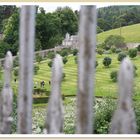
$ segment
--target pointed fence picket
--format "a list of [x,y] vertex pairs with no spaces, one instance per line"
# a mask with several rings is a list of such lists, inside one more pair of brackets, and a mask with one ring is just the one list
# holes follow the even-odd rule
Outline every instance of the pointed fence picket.
[[[78,85],[77,102],[76,125],[76,133],[83,134],[92,134],[94,131],[94,112],[93,108],[94,94],[95,84],[94,86],[95,72],[95,62],[96,34],[96,6],[82,6],[80,12],[79,35],[79,46],[78,69]],[[21,6],[20,23],[20,56],[19,54],[20,61],[19,84],[18,107],[18,115],[17,132],[21,134],[32,134],[32,102],[33,80],[33,65],[34,53],[35,31],[35,6]],[[119,91],[118,104],[117,110],[116,110],[112,119],[110,130],[110,134],[126,134],[137,133],[136,126],[136,121],[132,103],[133,83],[133,66],[128,58],[125,58],[121,64],[118,79],[119,83],[118,84]],[[63,133],[64,112],[62,103],[61,90],[61,85],[63,70],[62,60],[61,56],[57,54],[53,62],[52,72],[51,89],[51,93],[48,104],[47,111],[45,126],[46,133],[51,134],[56,134]],[[12,90],[10,85],[12,66],[12,56],[10,52],[7,52],[5,60],[4,69],[4,84],[2,92],[0,96],[0,133],[11,133],[11,129],[12,117],[11,118],[13,95]]]
[[6,55],[4,66],[4,84],[1,97],[1,114],[0,112],[1,116],[1,133],[4,134],[9,134],[11,129],[12,118],[11,115],[12,111],[13,95],[12,89],[10,85],[11,77],[12,66],[13,64],[12,56],[11,52],[8,51]]

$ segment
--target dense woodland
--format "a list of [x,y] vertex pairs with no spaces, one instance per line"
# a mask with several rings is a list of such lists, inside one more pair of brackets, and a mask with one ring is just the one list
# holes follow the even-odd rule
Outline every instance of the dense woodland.
[[[35,42],[36,46],[35,49],[36,51],[41,50],[52,48],[57,45],[61,43],[64,38],[66,33],[68,32],[71,34],[77,34],[78,28],[79,11],[73,11],[71,8],[67,7],[63,7],[65,8],[58,7],[54,12],[50,13],[46,13],[44,9],[41,7],[37,7],[36,10],[37,15],[36,16],[36,38]],[[99,8],[98,11],[97,31],[98,33],[112,29],[133,24],[140,23],[140,6],[111,6],[109,7]],[[19,30],[19,18],[20,8],[15,6],[0,6],[0,33],[3,34],[3,38],[0,42],[0,58],[4,57],[5,53],[9,50],[14,54],[12,55],[16,55],[18,51],[19,41],[18,42],[19,33],[18,28]]]
[[125,26],[134,24],[139,23],[140,23],[140,6],[109,6],[111,7],[106,7],[98,9],[98,27],[100,30],[101,31],[106,31],[112,29],[117,28],[121,26]]

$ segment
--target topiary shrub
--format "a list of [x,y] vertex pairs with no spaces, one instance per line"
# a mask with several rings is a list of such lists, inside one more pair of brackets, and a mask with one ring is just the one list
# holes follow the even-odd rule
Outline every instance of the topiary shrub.
[[76,50],[75,48],[72,52],[73,56],[76,56],[78,52],[77,48]]
[[95,68],[99,65],[97,60],[95,63]]
[[67,57],[63,57],[63,64],[66,64],[68,61]]
[[68,55],[68,51],[66,50],[62,50],[60,53],[61,56],[64,57]]
[[34,73],[36,76],[39,70],[40,69],[38,65],[34,65]]
[[111,46],[111,51],[112,53],[116,53],[116,47],[114,45],[112,48]]
[[111,78],[113,82],[117,82],[118,72],[119,71],[115,70],[110,73],[110,78]]
[[48,51],[47,58],[52,59],[55,57],[55,53],[52,51],[50,51],[49,53]]
[[109,67],[110,63],[111,65],[112,59],[109,57],[105,57],[103,61],[103,65],[106,67]]
[[118,54],[118,59],[117,57],[118,61],[122,62],[121,61],[127,56],[125,53],[121,52]]
[[101,49],[97,49],[97,53],[100,55],[104,54],[103,53],[103,50]]
[[130,58],[133,58],[137,56],[137,49],[135,48],[131,49],[129,49],[128,54]]
[[67,74],[63,73],[62,78],[63,82],[65,79],[66,75]]
[[140,51],[140,45],[138,45],[137,50]]
[[48,65],[51,69],[53,62],[54,61],[49,61],[48,64]]
[[103,49],[107,51],[110,50],[110,47],[106,46],[105,45]]

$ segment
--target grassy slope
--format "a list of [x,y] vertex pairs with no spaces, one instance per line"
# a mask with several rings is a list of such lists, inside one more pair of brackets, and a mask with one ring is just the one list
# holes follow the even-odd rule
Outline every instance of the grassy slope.
[[[135,25],[126,26],[121,28],[121,34],[125,39],[126,42],[133,42],[135,43],[140,42],[140,24],[133,24]],[[109,35],[120,35],[120,28],[115,29],[111,30],[98,34],[97,36],[97,39],[99,43],[103,42]]]
[[[110,78],[110,72],[113,70],[119,69],[119,67],[120,63],[117,60],[117,56],[116,54],[112,54],[106,55],[105,54],[101,56],[99,55],[97,55],[97,59],[99,64],[96,70],[96,78],[95,83],[96,87],[95,88],[95,92],[96,96],[111,96],[116,97],[117,89],[117,83],[113,83]],[[74,58],[73,56],[69,56],[68,60],[69,60],[67,64],[64,65],[64,71],[66,75],[65,79],[66,80],[62,82],[62,93],[66,95],[72,95],[70,94],[76,95],[77,91],[77,66],[75,63]],[[38,81],[39,82],[43,80],[48,84],[44,86],[46,86],[48,90],[50,90],[50,86],[48,83],[50,79],[51,71],[47,64],[47,61],[44,61],[39,64],[40,69],[37,75],[35,76],[34,77],[34,81]],[[140,98],[140,65],[138,65],[140,60],[140,56],[135,57],[137,58],[132,59],[132,60],[137,67],[138,69],[137,71],[138,75],[135,79],[135,91],[136,89],[135,95],[137,95],[137,98]],[[112,58],[112,63],[109,68],[105,68],[102,63],[103,59],[106,56],[108,56]]]

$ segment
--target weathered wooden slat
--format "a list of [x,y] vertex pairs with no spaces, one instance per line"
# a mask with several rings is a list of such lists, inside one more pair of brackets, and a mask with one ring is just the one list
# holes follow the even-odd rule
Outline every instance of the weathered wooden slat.
[[63,118],[64,112],[62,103],[61,90],[61,84],[63,71],[63,67],[62,58],[61,56],[57,54],[54,60],[52,69],[52,73],[51,88],[51,93],[48,105],[47,112],[46,125],[47,133],[52,134],[62,133],[63,131]]
[[1,117],[1,122],[2,120],[1,125],[2,125],[1,129],[1,133],[4,134],[10,134],[11,130],[12,117],[11,117],[13,101],[13,93],[10,85],[11,77],[11,73],[13,65],[13,61],[11,52],[8,51],[6,55],[4,66],[4,84],[1,97],[1,112],[2,110]]
[[78,85],[77,104],[77,118],[76,133],[86,134],[90,134],[93,133],[93,96],[94,82],[93,80],[95,72],[95,66],[94,68],[95,62],[95,58],[96,38],[96,6],[81,6],[80,17],[79,37],[79,55],[78,78]]
[[136,123],[135,116],[132,104],[132,100],[133,86],[133,66],[131,62],[128,58],[125,58],[121,64],[118,78],[119,84],[118,83],[119,88],[119,92],[118,105],[117,110],[116,110],[112,119],[110,133],[113,134],[133,134],[137,133],[136,127]]
[[32,99],[33,81],[33,67],[34,49],[35,23],[35,6],[22,6],[21,10],[20,19],[20,44],[19,59],[20,65],[19,74],[20,78],[19,83],[19,87],[18,106],[18,133],[23,133],[21,134],[28,133],[32,133]]

